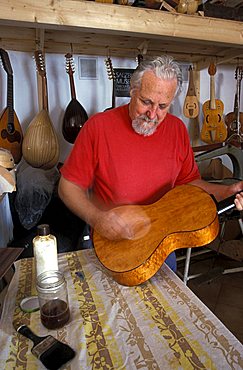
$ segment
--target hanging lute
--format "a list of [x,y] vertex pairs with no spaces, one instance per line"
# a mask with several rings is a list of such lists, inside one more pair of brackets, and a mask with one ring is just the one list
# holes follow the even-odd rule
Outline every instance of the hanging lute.
[[57,136],[49,115],[48,108],[48,98],[47,81],[44,57],[42,51],[38,50],[35,53],[35,59],[38,72],[41,77],[42,87],[42,108],[41,110],[30,123],[26,131],[23,142],[23,156],[27,163],[36,168],[48,169],[52,168],[57,164],[59,157],[59,144]]
[[0,55],[4,70],[7,74],[7,106],[1,114],[0,119],[0,147],[9,150],[12,154],[14,158],[14,162],[17,164],[21,160],[22,154],[22,144],[23,138],[22,129],[15,111],[14,109],[13,94],[13,72],[8,54],[5,50],[0,48]]
[[71,97],[72,98],[65,111],[62,127],[62,132],[65,140],[73,144],[80,130],[88,118],[87,112],[86,111],[76,98],[76,95],[73,75],[75,71],[74,61],[72,54],[69,53],[65,55],[66,61],[66,72],[68,73],[70,81]]

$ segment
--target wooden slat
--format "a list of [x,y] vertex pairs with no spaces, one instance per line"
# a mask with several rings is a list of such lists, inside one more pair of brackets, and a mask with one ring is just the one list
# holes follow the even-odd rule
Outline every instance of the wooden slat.
[[45,51],[63,53],[70,49],[70,43],[72,43],[74,52],[79,54],[94,55],[105,55],[108,47],[110,54],[116,56],[129,57],[136,56],[140,44],[145,41],[149,42],[147,54],[152,55],[164,53],[175,55],[178,59],[195,63],[199,63],[203,60],[206,66],[212,55],[221,60],[227,54],[228,59],[231,53],[233,58],[243,58],[243,23],[239,22],[177,13],[175,14],[165,11],[102,3],[91,1],[68,0],[56,1],[43,0],[39,2],[32,0],[25,1],[21,0],[0,0],[0,46],[8,50],[34,51],[36,44],[36,28],[45,29]]

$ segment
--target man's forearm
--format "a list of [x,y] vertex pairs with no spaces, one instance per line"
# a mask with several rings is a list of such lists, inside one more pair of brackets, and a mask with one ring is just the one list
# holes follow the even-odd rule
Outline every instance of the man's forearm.
[[60,197],[66,206],[76,215],[87,223],[93,228],[95,224],[102,211],[100,210],[89,200],[87,192],[75,184],[69,181],[62,177],[61,177],[58,188],[58,192]]
[[236,192],[241,190],[241,189],[236,187],[236,183],[235,185],[226,185],[217,183],[209,182],[199,179],[191,182],[190,184],[195,185],[202,188],[204,190],[208,192],[209,194],[213,194],[217,201],[220,201],[236,193]]

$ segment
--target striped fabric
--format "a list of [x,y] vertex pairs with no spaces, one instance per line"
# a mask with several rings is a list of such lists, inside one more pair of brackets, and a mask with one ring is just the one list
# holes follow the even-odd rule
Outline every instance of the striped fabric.
[[[59,255],[59,268],[64,272],[68,285],[71,318],[69,323],[61,329],[49,331],[51,335],[62,341],[66,342],[77,352],[76,357],[64,368],[68,370],[90,369],[166,369],[223,369],[243,369],[243,346],[193,293],[182,282],[165,264],[151,280],[137,287],[126,287],[119,285],[105,273],[98,261],[93,250],[84,250]],[[9,370],[34,370],[45,369],[42,365],[31,353],[32,342],[17,333],[13,328],[20,324],[28,324],[37,335],[46,335],[48,330],[44,328],[40,322],[39,312],[25,313],[20,310],[19,303],[25,297],[36,294],[35,285],[35,275],[33,259],[21,259],[15,263],[16,271],[7,293],[0,325],[0,369]]]

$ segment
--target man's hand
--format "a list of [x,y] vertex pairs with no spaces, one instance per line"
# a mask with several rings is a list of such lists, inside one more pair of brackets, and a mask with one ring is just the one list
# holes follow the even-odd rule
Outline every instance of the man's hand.
[[235,203],[237,210],[242,211],[243,209],[243,181],[240,181],[230,186],[231,190],[234,193],[232,194],[237,193],[235,199]]
[[150,228],[150,220],[146,214],[142,209],[142,207],[136,206],[122,206],[109,211],[101,212],[100,213],[94,225],[94,228],[96,232],[110,240],[133,239],[140,238],[148,232]]

